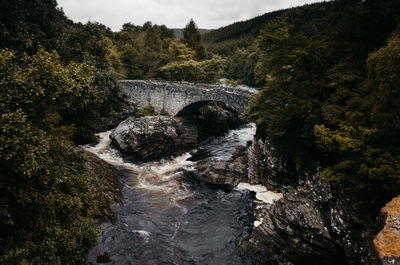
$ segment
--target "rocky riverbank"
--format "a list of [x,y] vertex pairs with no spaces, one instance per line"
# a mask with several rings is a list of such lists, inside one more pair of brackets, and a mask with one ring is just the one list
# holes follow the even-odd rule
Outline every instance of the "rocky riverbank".
[[397,196],[384,207],[381,211],[381,216],[384,222],[384,227],[379,233],[374,240],[374,244],[377,251],[380,259],[383,265],[400,264],[400,196]]
[[[396,203],[389,204],[382,213],[386,220],[386,226],[373,242],[373,240],[381,228],[378,218],[377,205],[358,191],[344,189],[340,192],[332,193],[329,184],[321,180],[319,171],[297,175],[294,168],[275,157],[269,144],[259,139],[253,141],[248,150],[245,146],[238,147],[230,158],[212,159],[200,148],[192,157],[196,162],[191,175],[217,186],[228,192],[233,190],[240,183],[244,181],[249,182],[240,186],[261,187],[263,194],[269,198],[265,199],[258,193],[254,206],[254,230],[240,241],[240,251],[243,257],[247,257],[252,264],[294,264],[299,265],[328,264],[394,264],[398,263],[397,243],[390,240],[398,240],[398,216]],[[110,136],[114,144],[119,150],[142,160],[157,159],[164,157],[173,156],[186,152],[198,145],[198,127],[176,118],[155,116],[157,117],[129,118],[121,123]],[[273,195],[268,197],[269,192]]]
[[[101,224],[102,230],[96,246],[89,251],[88,258],[92,264],[132,264],[220,264],[241,265],[245,264],[239,250],[239,240],[249,232],[253,225],[252,207],[253,197],[248,191],[235,189],[230,192],[225,192],[193,177],[190,173],[195,170],[196,162],[187,160],[192,155],[188,153],[171,159],[162,159],[158,161],[134,161],[114,148],[109,137],[110,131],[98,134],[101,140],[97,146],[87,146],[86,150],[92,152],[109,163],[115,165],[120,174],[119,179],[119,184],[121,188],[121,201],[112,205],[115,218]],[[232,155],[235,145],[245,145],[253,136],[255,129],[254,125],[248,125],[231,131],[227,134],[201,142],[199,148],[211,158],[223,160]]]
[[[320,180],[319,172],[305,174],[297,179],[289,172],[285,171],[288,167],[272,156],[272,152],[267,143],[258,140],[253,142],[248,155],[249,164],[248,181],[254,184],[261,183],[271,190],[283,192],[283,198],[268,206],[259,208],[256,214],[260,215],[262,222],[249,236],[241,241],[241,251],[244,256],[253,257],[254,264],[281,264],[285,262],[290,262],[294,264],[381,264],[381,260],[396,260],[389,254],[383,254],[399,243],[389,243],[390,247],[385,240],[391,240],[391,235],[397,235],[396,212],[393,206],[388,205],[386,209],[391,209],[392,211],[383,210],[383,214],[387,216],[386,227],[378,238],[385,237],[385,239],[375,240],[380,258],[375,251],[373,240],[379,230],[378,213],[374,211],[376,205],[358,192],[345,190],[338,193],[331,193],[328,184]],[[395,256],[397,252],[391,252]]]

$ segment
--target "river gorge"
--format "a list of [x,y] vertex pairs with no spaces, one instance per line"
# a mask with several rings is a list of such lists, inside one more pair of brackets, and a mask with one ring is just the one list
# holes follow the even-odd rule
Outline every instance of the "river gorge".
[[[382,257],[377,254],[374,245],[378,246],[380,253],[386,253],[388,247],[382,232],[377,240],[373,241],[383,223],[376,218],[378,214],[369,210],[370,204],[359,204],[360,196],[356,191],[349,193],[333,193],[328,183],[321,179],[319,171],[299,174],[274,155],[273,148],[266,142],[256,136],[256,125],[251,123],[239,125],[230,112],[212,103],[205,105],[187,117],[169,117],[165,116],[139,117],[132,116],[121,122],[115,129],[97,134],[101,141],[96,145],[86,145],[81,148],[95,155],[113,167],[118,175],[119,200],[115,200],[111,208],[111,218],[102,221],[98,244],[89,251],[88,258],[92,264],[232,264],[302,265],[321,264],[380,264]],[[391,232],[392,217],[389,217],[386,230]],[[235,128],[226,130],[228,123]],[[214,135],[219,129],[226,132]]]
[[[84,148],[119,169],[120,175],[121,202],[113,204],[114,220],[101,224],[102,230],[98,245],[89,252],[89,261],[97,265],[97,255],[105,252],[109,253],[112,264],[247,264],[239,252],[239,240],[251,231],[255,221],[253,216],[252,207],[254,196],[250,191],[244,188],[237,188],[230,192],[226,192],[193,176],[190,172],[195,170],[196,162],[190,160],[192,154],[186,153],[173,159],[145,162],[132,161],[112,146],[109,131],[99,134],[101,141],[95,146],[88,146]],[[235,150],[235,146],[240,145],[245,146],[247,142],[252,140],[255,132],[255,124],[248,124],[233,130],[220,137],[212,137],[200,143],[201,157],[217,160],[228,160]]]

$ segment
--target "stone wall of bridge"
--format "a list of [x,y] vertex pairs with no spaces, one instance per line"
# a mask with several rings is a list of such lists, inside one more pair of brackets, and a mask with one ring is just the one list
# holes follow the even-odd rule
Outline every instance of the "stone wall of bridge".
[[158,111],[164,108],[170,115],[174,116],[182,109],[191,104],[203,101],[217,101],[225,103],[229,107],[241,113],[243,113],[248,103],[248,99],[251,94],[255,93],[255,90],[243,87],[220,86],[220,85],[193,84],[185,82],[153,81],[144,80],[122,80],[123,92],[128,98],[137,104],[139,108],[145,107],[149,102]]

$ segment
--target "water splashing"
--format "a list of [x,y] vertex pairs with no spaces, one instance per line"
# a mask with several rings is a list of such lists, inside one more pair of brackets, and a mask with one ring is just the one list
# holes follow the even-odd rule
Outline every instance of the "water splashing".
[[[210,185],[192,178],[188,172],[194,169],[196,162],[189,161],[191,154],[187,153],[172,159],[142,163],[134,162],[114,148],[109,137],[111,131],[98,134],[100,141],[97,146],[83,146],[84,149],[95,154],[109,163],[116,166],[121,174],[120,183],[122,196],[121,203],[116,203],[112,207],[116,219],[111,222],[103,223],[98,245],[89,251],[89,261],[97,265],[96,258],[98,254],[105,252],[110,253],[111,264],[229,264],[235,265],[245,264],[240,255],[238,245],[242,234],[253,226],[253,219],[250,204],[252,200],[247,190],[236,190],[226,193]],[[211,157],[217,159],[228,159],[234,151],[236,145],[245,145],[248,140],[252,140],[255,130],[255,125],[248,125],[239,129],[231,131],[224,136],[212,138],[202,143],[199,148],[206,153],[205,157]]]

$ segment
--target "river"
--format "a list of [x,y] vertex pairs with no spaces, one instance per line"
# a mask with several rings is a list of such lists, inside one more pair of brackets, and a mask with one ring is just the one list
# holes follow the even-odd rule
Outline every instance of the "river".
[[98,145],[84,148],[118,168],[120,175],[121,202],[111,205],[115,215],[114,220],[101,224],[102,231],[99,237],[98,245],[89,251],[89,261],[95,264],[97,255],[104,252],[110,253],[111,262],[106,264],[116,264],[120,265],[129,264],[216,264],[220,265],[227,264],[248,264],[239,254],[239,239],[252,229],[254,220],[251,206],[254,197],[250,195],[249,191],[236,189],[228,193],[195,178],[190,172],[195,168],[197,159],[208,157],[215,159],[228,159],[233,152],[236,145],[246,145],[247,141],[252,140],[255,132],[255,124],[247,124],[222,136],[209,138],[201,143],[197,152],[187,153],[173,159],[142,163],[133,161],[129,157],[125,157],[112,146],[109,137],[110,131],[99,134],[101,140]]

